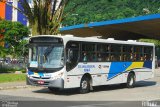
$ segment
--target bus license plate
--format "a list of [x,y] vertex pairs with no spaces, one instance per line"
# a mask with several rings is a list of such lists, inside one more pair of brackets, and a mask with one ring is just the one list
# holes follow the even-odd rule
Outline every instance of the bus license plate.
[[38,81],[38,84],[44,84],[44,81]]

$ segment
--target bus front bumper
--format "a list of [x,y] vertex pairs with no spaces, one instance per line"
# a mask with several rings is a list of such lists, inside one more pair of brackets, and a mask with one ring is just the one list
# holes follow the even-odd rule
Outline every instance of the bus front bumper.
[[38,79],[26,77],[26,83],[27,85],[40,86],[49,87],[53,87],[63,89],[64,87],[64,80],[61,78],[54,80],[48,80],[44,79],[46,80],[42,79]]

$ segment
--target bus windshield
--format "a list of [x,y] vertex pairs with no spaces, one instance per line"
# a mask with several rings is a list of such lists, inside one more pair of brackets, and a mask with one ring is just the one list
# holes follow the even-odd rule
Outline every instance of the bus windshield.
[[32,68],[40,68],[49,69],[56,68],[60,68],[64,66],[64,49],[62,45],[47,45],[49,46],[45,45],[45,46],[40,45],[38,46],[31,46],[33,47],[29,50],[31,51],[30,54],[30,58],[29,67]]

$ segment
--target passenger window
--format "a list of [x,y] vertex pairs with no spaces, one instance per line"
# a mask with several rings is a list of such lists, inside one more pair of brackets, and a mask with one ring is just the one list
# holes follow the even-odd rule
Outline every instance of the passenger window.
[[92,43],[82,43],[82,47],[81,60],[83,62],[95,62],[97,59],[96,53],[97,54],[95,50],[96,49],[96,45]]
[[153,48],[151,47],[144,47],[144,61],[148,60],[152,60]]
[[130,61],[134,61],[135,59],[135,52],[134,54],[135,50],[134,52],[134,46],[127,46],[127,49],[129,49],[125,51],[129,51],[129,56],[128,60]]
[[141,56],[142,48],[141,46],[135,46],[134,50],[135,48],[134,57],[134,61],[140,61],[141,60]]
[[97,61],[99,62],[103,62],[108,61],[111,59],[109,58],[110,46],[107,44],[97,44]]
[[113,61],[119,61],[120,59],[119,55],[120,57],[119,53],[120,55],[121,50],[121,47],[117,45],[114,45],[114,44],[110,46],[111,51],[110,52],[110,60]]

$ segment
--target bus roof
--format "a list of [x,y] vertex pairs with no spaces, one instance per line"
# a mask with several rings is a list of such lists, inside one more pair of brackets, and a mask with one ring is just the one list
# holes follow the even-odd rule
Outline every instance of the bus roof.
[[53,37],[62,38],[65,42],[72,41],[78,41],[93,42],[108,43],[123,44],[139,45],[143,45],[154,46],[154,43],[138,42],[140,41],[132,40],[123,41],[125,40],[116,40],[113,38],[104,39],[98,38],[101,36],[86,37],[76,37],[72,35],[36,35],[38,36],[34,36],[30,38],[46,37]]

